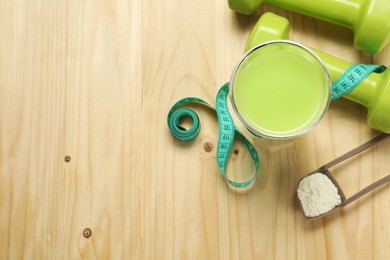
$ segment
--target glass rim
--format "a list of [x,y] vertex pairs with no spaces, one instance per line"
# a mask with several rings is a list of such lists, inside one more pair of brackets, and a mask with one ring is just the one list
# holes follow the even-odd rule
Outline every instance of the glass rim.
[[[230,79],[229,90],[229,95],[232,106],[235,113],[239,119],[249,131],[254,135],[258,137],[264,137],[272,139],[288,139],[297,137],[306,133],[319,123],[324,116],[326,111],[327,111],[331,101],[332,88],[332,84],[328,70],[325,65],[325,63],[321,60],[319,56],[307,47],[302,44],[289,40],[273,40],[261,43],[251,48],[241,57],[239,61],[236,65],[234,69]],[[291,134],[281,135],[277,135],[263,132],[255,128],[243,118],[238,110],[236,103],[234,99],[234,80],[237,73],[240,67],[249,56],[254,52],[259,49],[273,44],[286,44],[301,48],[313,57],[318,63],[321,67],[326,79],[328,88],[328,97],[322,112],[321,112],[319,117],[314,120],[309,126]]]

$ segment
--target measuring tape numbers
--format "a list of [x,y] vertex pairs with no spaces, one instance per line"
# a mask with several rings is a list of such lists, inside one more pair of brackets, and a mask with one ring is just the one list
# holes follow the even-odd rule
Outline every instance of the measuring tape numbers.
[[[201,99],[193,97],[188,97],[180,100],[173,105],[168,114],[167,121],[170,132],[176,138],[183,141],[188,141],[192,140],[198,136],[201,127],[199,118],[195,111],[189,108],[183,107],[185,104],[194,103],[202,104],[215,110],[217,114],[219,126],[219,133],[216,160],[217,158],[217,164],[221,174],[228,182],[231,185],[238,188],[244,188],[253,183],[256,178],[260,168],[260,161],[259,156],[255,148],[251,143],[235,126],[232,118],[228,110],[227,103],[226,101],[229,89],[229,83],[227,83],[222,86],[218,92],[216,100],[216,107],[215,109],[205,101]],[[254,163],[255,167],[255,172],[251,178],[243,182],[238,182],[230,179],[226,173],[226,167],[234,140],[236,134],[242,137]],[[187,117],[191,117],[193,124],[188,130],[180,126],[180,121]]]
[[335,100],[346,94],[350,92],[364,80],[367,76],[373,72],[377,73],[381,73],[385,71],[386,67],[382,65],[362,64],[354,64],[348,68],[332,85],[332,95],[331,100]]

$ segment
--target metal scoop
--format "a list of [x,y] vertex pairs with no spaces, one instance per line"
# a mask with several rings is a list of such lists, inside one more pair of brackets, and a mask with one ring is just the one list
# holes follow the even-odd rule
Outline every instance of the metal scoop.
[[[323,166],[302,178],[298,183],[297,190],[297,195],[299,192],[299,188],[302,181],[312,175],[318,173],[325,175],[333,184],[337,188],[337,192],[340,197],[340,203],[329,209],[329,210],[318,215],[308,215],[304,209],[308,206],[303,204],[306,203],[300,200],[298,195],[299,202],[302,211],[306,219],[316,219],[327,215],[347,205],[380,186],[390,181],[390,175],[382,178],[369,185],[355,194],[348,198],[346,198],[340,186],[330,172],[329,168],[375,145],[386,138],[390,136],[390,134],[381,134],[376,137],[357,147],[335,159],[324,165]],[[319,196],[321,194],[315,194]]]

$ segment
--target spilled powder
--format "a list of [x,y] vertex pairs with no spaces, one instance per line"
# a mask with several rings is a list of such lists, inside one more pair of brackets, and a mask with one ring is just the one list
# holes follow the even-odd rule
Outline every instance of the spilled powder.
[[302,179],[298,185],[297,194],[302,206],[305,216],[310,217],[316,217],[322,214],[329,212],[337,206],[341,204],[341,198],[336,187],[329,177],[322,173],[318,172],[308,176]]

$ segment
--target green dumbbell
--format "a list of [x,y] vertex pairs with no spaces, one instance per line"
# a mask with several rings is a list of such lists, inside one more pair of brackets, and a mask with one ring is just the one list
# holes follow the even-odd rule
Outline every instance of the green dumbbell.
[[[390,69],[381,74],[372,73],[367,77],[351,92],[343,96],[345,98],[362,105],[368,109],[368,116],[367,121],[370,126],[378,130],[386,133],[390,133]],[[289,34],[290,26],[289,21],[285,18],[269,12],[262,15],[249,36],[246,47],[247,50],[263,42],[274,40],[289,40]],[[330,76],[332,82],[338,79],[352,64],[318,50],[312,49],[321,59],[325,64]]]
[[228,0],[229,6],[234,11],[245,14],[252,14],[258,7],[261,3],[267,3],[293,11],[317,18],[318,19],[333,23],[352,29],[355,33],[354,42],[356,48],[365,51],[372,53],[379,53],[386,45],[390,39],[390,5],[389,0]]

